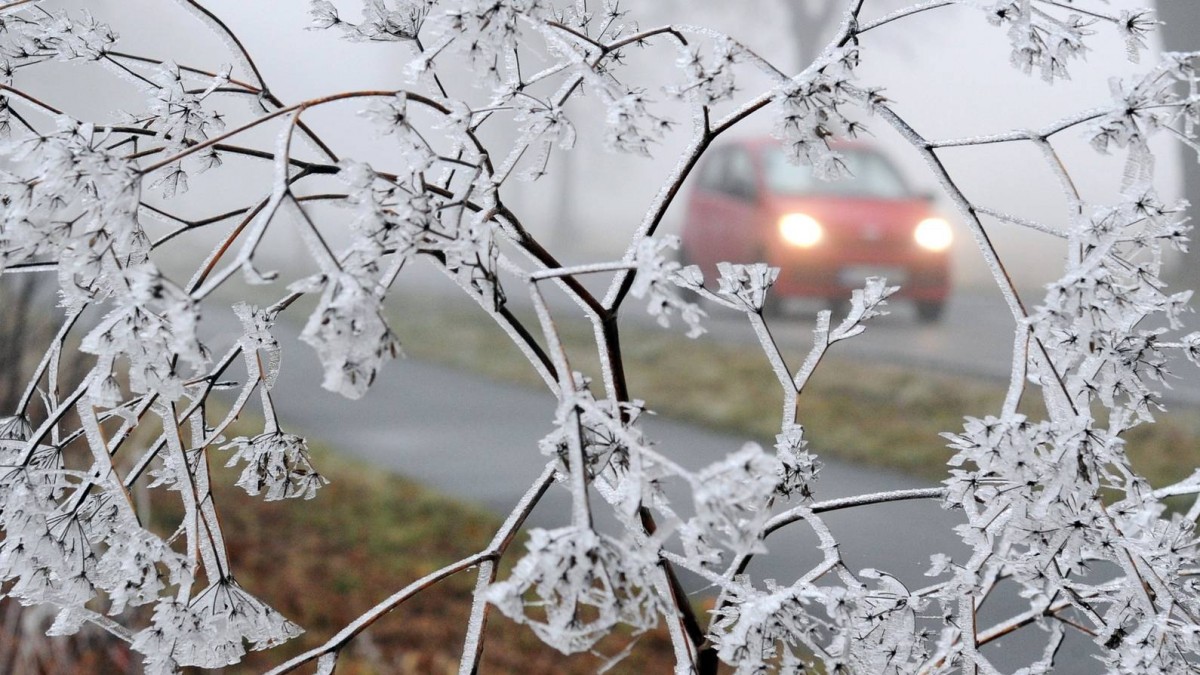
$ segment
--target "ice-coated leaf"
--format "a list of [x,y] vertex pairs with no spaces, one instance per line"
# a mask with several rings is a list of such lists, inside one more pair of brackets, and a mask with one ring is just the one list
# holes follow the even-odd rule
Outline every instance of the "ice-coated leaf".
[[681,268],[678,262],[669,258],[665,252],[669,249],[677,249],[680,241],[675,237],[666,237],[659,239],[649,238],[641,241],[636,250],[634,260],[638,271],[630,291],[634,298],[648,299],[647,311],[664,328],[670,326],[670,317],[677,312],[688,326],[688,337],[695,338],[706,332],[700,321],[707,315],[697,304],[683,300],[676,289],[681,283],[686,284],[689,277],[681,277],[677,274]]
[[353,399],[360,398],[370,386],[384,362],[397,356],[400,352],[399,342],[382,317],[379,299],[362,286],[358,280],[346,274],[339,274],[331,278],[324,279],[321,300],[301,334],[301,339],[315,349],[324,367],[323,387]]
[[245,303],[236,303],[232,309],[242,323],[243,334],[241,340],[242,346],[248,357],[253,356],[259,351],[265,352],[267,358],[264,376],[264,385],[268,390],[273,387],[278,374],[282,357],[282,351],[278,342],[271,332],[275,318],[267,312]]
[[766,549],[762,542],[762,526],[770,515],[769,502],[785,471],[779,459],[765,453],[761,447],[751,443],[720,461],[701,470],[696,476],[693,491],[696,510],[695,527],[704,532],[707,540],[715,544],[725,546],[735,553],[763,553]]
[[233,467],[243,460],[246,464],[236,484],[252,496],[263,493],[265,502],[291,498],[313,499],[319,489],[330,482],[315,470],[304,439],[275,430],[269,431],[249,439],[241,437],[223,447],[238,449],[227,462],[226,467]]

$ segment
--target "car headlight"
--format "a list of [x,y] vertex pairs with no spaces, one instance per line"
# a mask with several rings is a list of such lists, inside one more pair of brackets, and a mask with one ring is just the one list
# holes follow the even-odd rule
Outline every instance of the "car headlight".
[[953,235],[951,226],[945,219],[935,217],[925,219],[918,224],[913,235],[916,242],[920,247],[933,252],[941,252],[949,249],[953,241]]
[[823,229],[819,222],[814,218],[805,214],[794,213],[783,216],[779,222],[779,232],[784,241],[791,245],[802,248],[810,248],[816,245],[823,237]]

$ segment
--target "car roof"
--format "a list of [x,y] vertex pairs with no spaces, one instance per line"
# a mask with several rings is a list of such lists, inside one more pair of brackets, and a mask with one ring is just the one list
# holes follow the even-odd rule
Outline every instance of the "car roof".
[[[733,147],[742,147],[757,152],[766,148],[782,146],[782,141],[772,136],[766,135],[762,136],[744,137],[726,140],[720,143],[716,148]],[[880,147],[876,144],[866,140],[855,138],[851,139],[845,138],[831,138],[828,143],[833,150],[857,150],[877,152],[881,152]]]

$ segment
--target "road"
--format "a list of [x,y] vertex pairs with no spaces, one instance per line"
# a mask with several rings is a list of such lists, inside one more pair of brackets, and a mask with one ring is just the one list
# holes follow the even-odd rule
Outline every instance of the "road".
[[[288,430],[318,438],[372,466],[409,476],[439,491],[506,515],[547,461],[537,450],[537,441],[552,428],[555,401],[547,392],[498,383],[447,368],[409,360],[389,364],[365,398],[353,402],[320,389],[320,369],[313,351],[296,340],[294,330],[284,326],[279,330],[284,351],[283,371],[276,388],[278,412]],[[961,520],[932,501],[913,501],[829,514],[826,520],[840,542],[840,550],[850,569],[876,568],[888,570],[914,590],[929,582],[923,575],[932,552],[945,552],[960,558],[965,550],[950,530]],[[701,467],[739,449],[746,439],[717,434],[654,417],[646,422],[647,432],[659,450],[690,469]],[[749,572],[759,581],[770,578],[788,584],[820,559],[814,535],[801,524],[779,532],[768,543],[770,553],[755,560]],[[886,490],[930,486],[905,475],[826,460],[817,485],[817,500]],[[529,526],[550,528],[568,524],[570,515],[568,491],[556,485],[530,517]],[[1022,654],[1033,654],[1038,631],[1027,631],[993,644],[988,650],[1009,671],[1021,665]],[[1056,672],[1068,674],[1094,672],[1093,662],[1083,657],[1089,644],[1080,640],[1068,646],[1069,662]],[[980,622],[1002,619],[1020,610],[1011,597],[992,600]],[[706,591],[700,580],[684,577],[685,584],[698,592]],[[685,493],[673,493],[684,514],[688,511]]]
[[[547,460],[538,451],[537,442],[552,429],[555,401],[548,393],[485,380],[463,372],[410,360],[391,367],[364,399],[354,402],[323,391],[313,391],[318,373],[291,358],[280,380],[280,416],[302,430],[378,467],[407,475],[433,488],[479,504],[495,512],[507,514],[523,491],[541,472]],[[883,565],[891,557],[902,566],[895,570],[908,582],[920,584],[930,553],[949,541],[911,527],[911,523],[924,522],[946,531],[959,520],[934,502],[915,502],[870,508],[861,527],[845,528],[850,518],[833,515],[830,522],[839,532],[852,568]],[[658,418],[648,419],[647,432],[661,451],[691,470],[699,468],[741,448],[745,440]],[[932,486],[897,473],[851,466],[828,460],[818,483],[818,500],[886,490]],[[555,487],[530,519],[534,526],[557,527],[570,524],[569,492],[563,487]],[[764,559],[766,575],[784,582],[798,576],[792,552]],[[779,552],[789,547],[784,533]]]

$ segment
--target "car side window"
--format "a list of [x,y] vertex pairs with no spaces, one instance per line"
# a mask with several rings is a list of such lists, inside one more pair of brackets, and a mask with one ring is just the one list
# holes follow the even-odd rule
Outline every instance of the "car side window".
[[729,153],[726,162],[723,191],[731,196],[747,201],[754,201],[758,195],[757,182],[752,159],[748,152],[739,148]]
[[700,173],[698,187],[707,192],[724,192],[724,170],[728,153],[723,150],[717,150],[710,154]]

